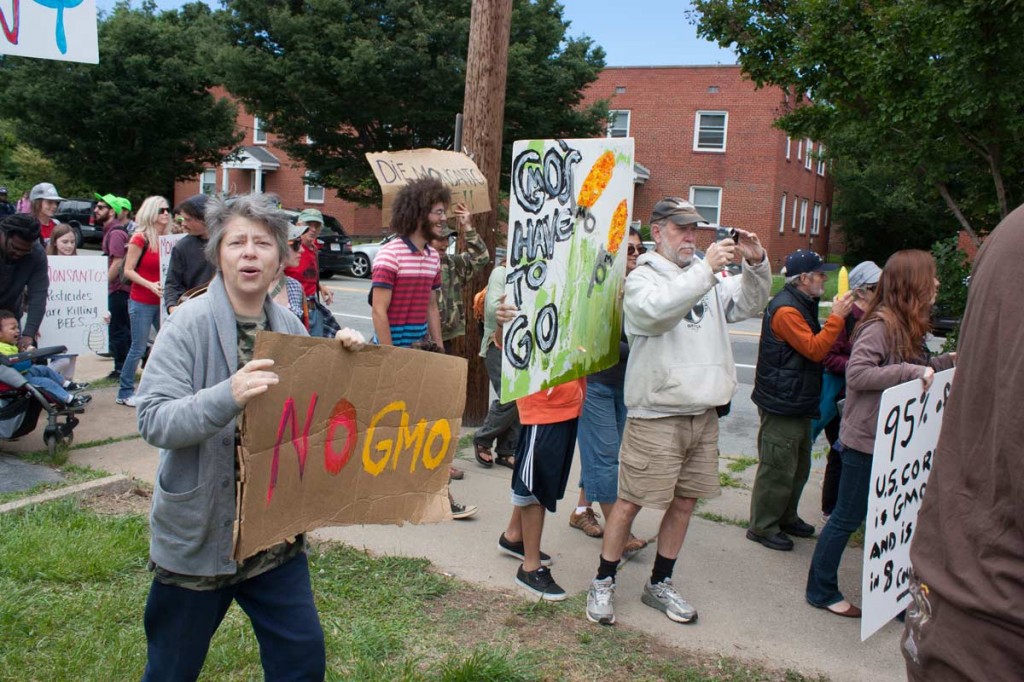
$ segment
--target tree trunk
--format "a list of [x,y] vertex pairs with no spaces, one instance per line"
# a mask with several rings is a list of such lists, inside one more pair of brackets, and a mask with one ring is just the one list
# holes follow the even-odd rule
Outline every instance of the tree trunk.
[[[495,230],[498,220],[498,186],[500,177],[505,99],[512,6],[512,0],[473,0],[468,49],[465,93],[463,143],[487,181],[491,212],[474,216],[475,226],[487,244],[493,261],[496,239]],[[471,314],[473,295],[485,285],[491,268],[487,267],[462,291],[467,315],[467,333],[455,346],[455,352],[470,361],[464,424],[479,425],[487,414],[489,382],[479,351],[481,331]]]
[[981,243],[980,239],[977,234],[959,208],[955,201],[950,194],[945,183],[941,182],[936,182],[937,189],[951,211],[957,219],[963,229],[969,236],[974,244],[980,247]]

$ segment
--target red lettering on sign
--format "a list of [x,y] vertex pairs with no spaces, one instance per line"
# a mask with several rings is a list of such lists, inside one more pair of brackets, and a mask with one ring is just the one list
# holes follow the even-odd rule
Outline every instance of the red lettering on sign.
[[18,45],[20,18],[19,20],[20,8],[20,0],[13,0],[13,20],[12,27],[8,25],[6,17],[0,8],[0,25],[5,37],[11,44]]
[[[331,414],[326,441],[324,447],[324,465],[327,472],[333,475],[337,475],[349,460],[356,443],[357,435],[356,409],[347,399],[341,399],[334,407]],[[335,439],[335,432],[338,427],[344,427],[347,433],[344,445],[340,453],[335,451],[332,444]]]
[[300,438],[297,429],[297,418],[294,399],[289,397],[284,404],[273,453],[267,496],[267,504],[271,501],[276,486],[278,475],[280,450],[286,426],[290,421],[291,431],[291,441],[296,452],[299,466],[299,476],[301,481],[308,451],[309,430],[311,426],[314,412],[319,394],[313,393],[310,398],[305,421]]

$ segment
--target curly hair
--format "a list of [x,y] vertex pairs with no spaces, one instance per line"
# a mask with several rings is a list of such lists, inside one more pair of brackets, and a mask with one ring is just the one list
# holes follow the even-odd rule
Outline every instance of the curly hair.
[[451,201],[451,191],[439,180],[430,176],[414,180],[400,190],[393,203],[390,229],[401,236],[410,236],[427,224],[430,212],[435,204],[442,203],[447,207]]
[[866,323],[872,320],[881,320],[886,329],[889,352],[905,360],[917,358],[922,355],[924,337],[930,329],[930,314],[935,291],[936,264],[931,254],[921,250],[903,250],[895,253],[888,259],[879,280],[875,296],[868,306],[854,333],[854,339]]

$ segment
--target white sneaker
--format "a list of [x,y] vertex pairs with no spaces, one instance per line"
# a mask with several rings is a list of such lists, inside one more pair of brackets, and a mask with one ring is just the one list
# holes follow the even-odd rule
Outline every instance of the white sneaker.
[[652,585],[648,580],[645,584],[641,599],[643,603],[665,613],[668,618],[676,622],[683,623],[696,622],[698,615],[696,609],[682,598],[673,586],[672,580],[667,578],[661,582]]
[[594,579],[591,584],[587,598],[586,616],[590,622],[606,625],[615,624],[613,597],[615,586],[612,576],[600,580]]
[[127,398],[117,398],[115,401],[116,404],[130,407],[135,409],[136,405],[136,399],[134,395]]

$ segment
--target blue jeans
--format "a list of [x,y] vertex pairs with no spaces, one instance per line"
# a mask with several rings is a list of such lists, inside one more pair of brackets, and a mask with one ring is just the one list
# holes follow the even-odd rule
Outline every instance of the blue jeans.
[[838,497],[835,508],[819,536],[809,570],[806,588],[806,599],[812,606],[825,607],[841,602],[844,598],[838,587],[838,570],[841,559],[851,534],[857,530],[866,517],[871,475],[872,457],[865,453],[846,447],[841,452],[842,465]]
[[581,486],[588,501],[609,504],[615,503],[617,496],[619,453],[626,417],[623,387],[595,382],[588,382],[584,405],[579,419],[578,442],[581,458]]
[[71,394],[62,387],[66,380],[64,377],[48,367],[39,365],[34,365],[27,369],[24,373],[29,384],[43,391],[56,400],[66,405],[72,398]]
[[129,300],[128,309],[131,327],[131,346],[121,371],[118,398],[125,399],[133,395],[135,374],[141,359],[145,353],[148,344],[150,328],[159,331],[160,320],[159,313],[159,305],[142,304],[134,300]]
[[174,681],[198,679],[212,638],[232,602],[236,601],[250,619],[259,644],[261,661],[266,680],[324,680],[326,666],[324,638],[311,588],[306,554],[300,554],[281,566],[238,584],[212,591],[197,591],[153,581],[145,608],[144,623],[147,640],[147,664],[142,678],[144,682],[163,680]]

